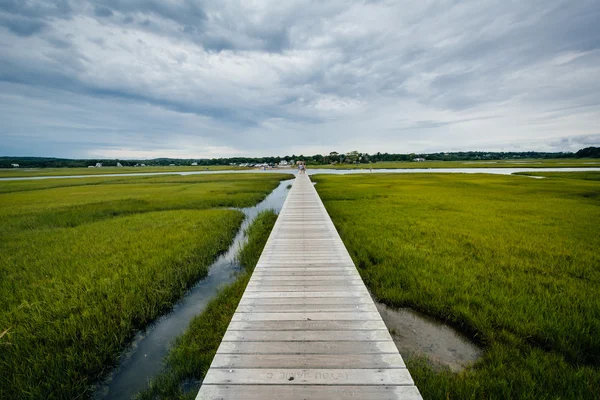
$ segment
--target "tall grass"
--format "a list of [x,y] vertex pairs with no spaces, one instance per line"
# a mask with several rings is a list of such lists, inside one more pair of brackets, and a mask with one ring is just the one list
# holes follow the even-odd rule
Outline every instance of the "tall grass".
[[27,177],[44,176],[93,175],[116,174],[149,173],[163,172],[168,173],[200,171],[204,171],[247,170],[248,168],[232,166],[222,166],[214,165],[212,166],[160,166],[138,167],[113,167],[91,168],[28,168],[0,169],[0,177]]
[[555,178],[572,179],[587,180],[591,180],[600,181],[600,171],[571,172],[551,172],[538,171],[534,172],[519,172],[514,174],[516,175],[533,176],[538,177]]
[[438,372],[422,359],[409,360],[409,365],[419,387],[427,399],[455,398],[596,399],[600,390],[600,290],[600,186],[598,182],[574,179],[533,179],[515,176],[418,174],[412,175],[342,176],[316,176],[317,189],[367,285],[377,298],[391,306],[408,306],[450,322],[486,347],[484,358],[464,373]]
[[[244,269],[235,282],[223,288],[213,300],[209,302],[204,312],[193,319],[185,333],[177,339],[166,360],[165,370],[151,382],[148,388],[136,397],[141,400],[148,399],[194,399],[199,388],[199,383],[208,370],[229,323],[244,292],[253,270],[265,245],[277,217],[273,211],[266,211],[259,214],[247,231],[248,241],[238,255],[239,260]],[[192,385],[183,385],[191,381],[196,383]]]
[[0,183],[0,223],[0,398],[75,398],[89,395],[89,386],[110,367],[135,331],[169,309],[196,280],[204,276],[212,260],[229,246],[243,218],[243,214],[235,210],[208,208],[250,206],[264,198],[284,175],[223,175],[206,177],[164,177],[148,179],[130,178],[118,183],[110,181],[91,185],[87,181],[78,187],[66,182],[64,187],[44,188],[47,183],[41,182],[43,190],[9,191]]
[[342,164],[318,166],[313,166],[313,168],[337,169],[368,169],[370,168],[389,169],[446,168],[545,168],[552,167],[556,168],[579,167],[600,167],[600,159],[523,159],[521,160],[503,160],[477,161],[426,161],[422,162],[404,161],[386,161],[369,164]]

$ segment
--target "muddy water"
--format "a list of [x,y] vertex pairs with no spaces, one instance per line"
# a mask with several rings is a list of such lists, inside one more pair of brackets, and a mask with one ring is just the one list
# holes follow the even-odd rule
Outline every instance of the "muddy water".
[[439,321],[407,308],[394,309],[380,303],[375,303],[385,323],[388,328],[399,351],[404,358],[415,356],[425,356],[435,365],[447,367],[454,372],[458,372],[478,359],[482,355],[482,350],[467,338],[449,326]]
[[130,346],[123,354],[119,363],[105,380],[94,388],[93,399],[129,399],[136,393],[146,387],[149,380],[159,372],[162,366],[162,362],[168,351],[171,343],[175,338],[181,335],[193,317],[201,313],[205,308],[207,304],[215,295],[219,287],[235,281],[235,272],[239,271],[240,267],[236,260],[236,256],[239,250],[246,242],[244,231],[261,211],[271,209],[279,212],[287,196],[292,179],[280,182],[279,186],[260,203],[254,207],[240,209],[246,217],[230,248],[211,265],[207,277],[197,283],[173,309],[170,313],[160,318],[144,331],[137,334]]

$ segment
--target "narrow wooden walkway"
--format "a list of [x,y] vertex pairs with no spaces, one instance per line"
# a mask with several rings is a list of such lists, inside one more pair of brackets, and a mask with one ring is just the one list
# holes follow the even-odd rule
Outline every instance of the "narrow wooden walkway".
[[365,286],[308,176],[299,174],[293,185],[250,281],[198,394],[197,399],[333,399],[354,398],[377,399],[421,399],[420,395]]

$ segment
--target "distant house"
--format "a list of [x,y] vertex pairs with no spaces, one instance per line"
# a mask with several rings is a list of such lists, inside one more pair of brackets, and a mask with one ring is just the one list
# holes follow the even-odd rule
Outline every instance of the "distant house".
[[192,164],[191,162],[191,166],[198,166],[198,163],[197,162],[193,162]]
[[286,160],[282,160],[279,162],[279,166],[288,166],[289,164]]
[[175,164],[169,164],[169,166],[175,166]]
[[424,158],[414,158],[413,161],[418,162],[423,162],[427,160]]
[[119,162],[117,162],[117,167],[123,167],[123,165]]
[[15,168],[19,168],[19,164],[11,164],[11,166]]
[[103,166],[102,163],[96,163],[95,168],[101,168]]

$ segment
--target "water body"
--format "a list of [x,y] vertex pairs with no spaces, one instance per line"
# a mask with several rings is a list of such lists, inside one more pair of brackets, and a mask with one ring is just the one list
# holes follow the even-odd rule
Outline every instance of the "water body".
[[393,309],[381,303],[375,303],[386,325],[391,332],[394,341],[399,351],[404,358],[412,356],[425,356],[435,365],[447,367],[454,372],[458,372],[478,359],[482,355],[482,350],[463,335],[444,323],[408,308]]
[[[308,175],[323,174],[333,174],[337,175],[375,173],[442,173],[491,174],[510,175],[517,172],[575,172],[600,171],[600,168],[592,167],[583,167],[579,168],[438,168],[416,169],[349,169],[345,170],[325,169],[307,169]],[[49,179],[63,179],[122,176],[124,177],[139,176],[182,175],[180,176],[195,175],[204,175],[228,173],[236,173],[240,174],[253,173],[297,173],[296,169],[274,169],[272,170],[239,170],[205,171],[171,172],[139,173],[113,174],[83,175],[53,176],[21,177],[0,178],[0,181],[38,180]]]
[[198,282],[174,307],[170,313],[161,317],[142,332],[137,333],[129,347],[121,357],[117,367],[113,369],[108,377],[94,388],[93,399],[129,399],[136,393],[146,387],[149,380],[160,372],[163,360],[168,352],[170,343],[184,331],[193,317],[201,313],[205,308],[208,302],[216,295],[218,288],[235,281],[235,272],[240,271],[240,266],[236,260],[236,256],[239,250],[246,242],[244,231],[261,211],[271,209],[279,213],[287,196],[292,179],[280,182],[279,186],[260,203],[253,207],[240,209],[245,215],[245,219],[230,248],[211,265],[207,277]]

